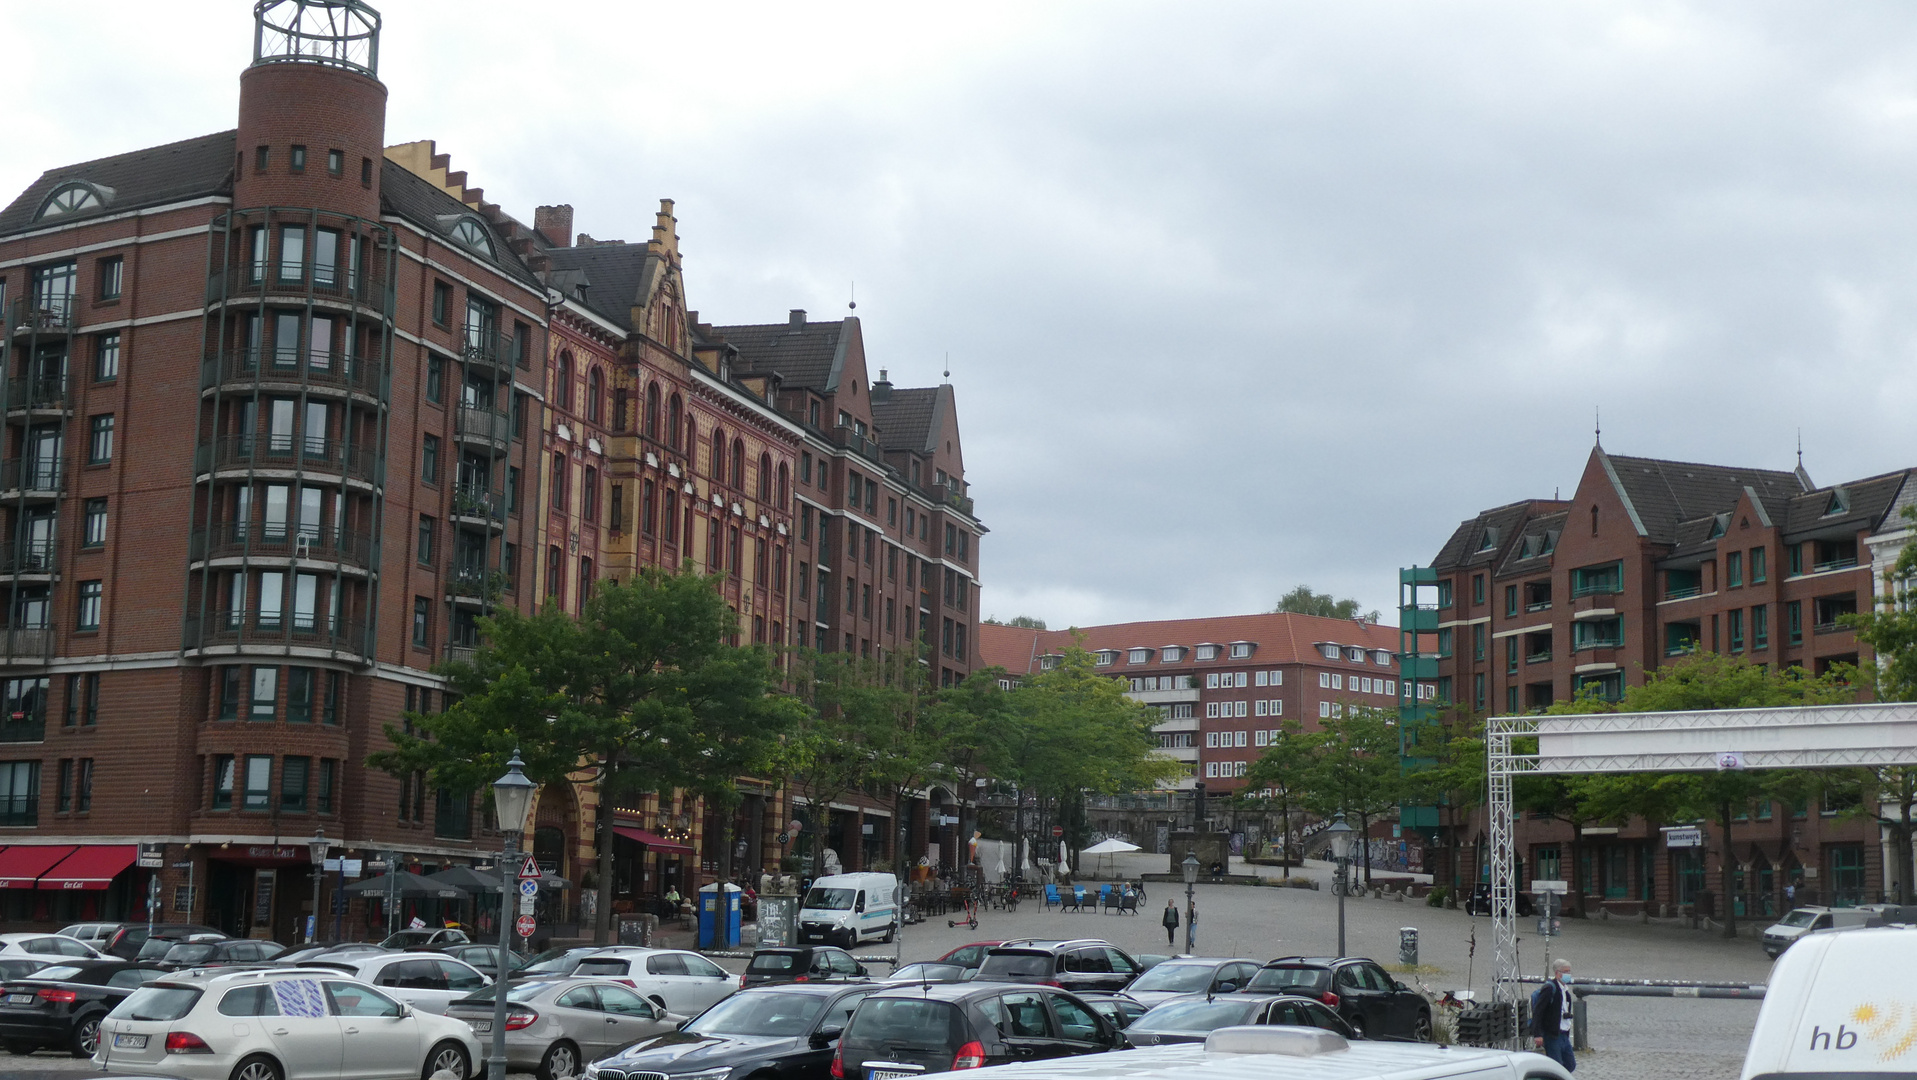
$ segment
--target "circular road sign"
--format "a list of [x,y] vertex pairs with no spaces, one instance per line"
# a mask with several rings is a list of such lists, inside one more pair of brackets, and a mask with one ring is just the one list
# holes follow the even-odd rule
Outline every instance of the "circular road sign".
[[535,897],[539,890],[539,885],[537,880],[529,879],[520,882],[519,887],[519,891],[522,897],[530,898]]
[[778,834],[775,841],[781,845],[785,845],[789,842],[790,838],[788,834],[783,832]]
[[520,915],[516,921],[517,934],[523,938],[530,938],[536,929],[536,921],[534,915]]
[[1062,826],[1058,825],[1054,825],[1051,829],[1051,835],[1055,838],[1062,838],[1064,834],[1064,830]]

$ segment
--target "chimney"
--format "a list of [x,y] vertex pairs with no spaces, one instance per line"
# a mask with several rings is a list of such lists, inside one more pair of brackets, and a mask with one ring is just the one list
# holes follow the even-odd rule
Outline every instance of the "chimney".
[[573,209],[569,204],[538,206],[535,210],[534,227],[549,244],[558,247],[570,246],[572,237]]
[[796,334],[802,332],[806,324],[806,311],[802,309],[791,309],[789,313],[789,333]]
[[880,370],[880,379],[871,386],[869,396],[869,401],[874,404],[882,404],[888,401],[892,386],[889,380],[885,369]]

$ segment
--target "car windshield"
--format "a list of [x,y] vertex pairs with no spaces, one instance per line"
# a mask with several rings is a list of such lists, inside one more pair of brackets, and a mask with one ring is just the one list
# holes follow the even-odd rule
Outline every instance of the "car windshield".
[[1257,1001],[1220,999],[1212,1001],[1171,1002],[1149,1011],[1133,1023],[1130,1030],[1196,1033],[1210,1032],[1218,1028],[1241,1023],[1259,1005]]
[[547,950],[533,957],[521,970],[533,973],[544,972],[567,973],[577,966],[578,959],[592,952],[590,948],[563,948]]
[[948,1002],[907,998],[867,998],[859,1007],[842,1039],[842,1047],[881,1047],[894,1050],[953,1054],[962,1041],[963,1026],[958,1010]]
[[[522,1003],[530,1000],[555,984],[550,980],[535,980],[523,982],[511,983],[506,1000],[510,1003]],[[493,1002],[495,986],[488,986],[470,993],[456,1003],[488,1002]]]
[[58,965],[43,968],[34,972],[31,977],[36,980],[59,981],[71,980],[77,978],[86,968],[75,965]]
[[164,958],[167,963],[195,963],[212,958],[217,950],[213,944],[184,943],[172,945],[165,954]]
[[111,1015],[117,1018],[141,1021],[173,1021],[185,1016],[194,1006],[201,996],[201,990],[193,987],[163,986],[147,986],[136,990],[112,1010]]
[[792,970],[797,966],[799,958],[797,954],[780,952],[778,953],[758,953],[753,956],[747,968],[748,973],[769,974],[785,973]]
[[687,1027],[686,1031],[700,1035],[718,1035],[795,1037],[806,1033],[825,1007],[827,998],[817,995],[786,993],[748,993],[735,994],[714,1005]]
[[808,909],[823,910],[848,910],[853,907],[855,895],[854,890],[842,888],[827,888],[815,887],[808,891],[803,906]]
[[1296,990],[1318,991],[1329,985],[1330,973],[1327,969],[1307,967],[1268,967],[1259,970],[1248,983],[1247,990],[1289,991]]
[[1131,986],[1129,990],[1184,993],[1197,992],[1207,989],[1215,969],[1211,965],[1167,963],[1151,968]]
[[1780,920],[1781,925],[1792,927],[1808,927],[1816,920],[1818,913],[1813,911],[1799,909],[1790,912]]
[[1048,975],[1052,973],[1052,956],[1048,953],[1026,952],[995,952],[988,955],[979,969],[979,981],[989,981],[995,976],[1030,977]]

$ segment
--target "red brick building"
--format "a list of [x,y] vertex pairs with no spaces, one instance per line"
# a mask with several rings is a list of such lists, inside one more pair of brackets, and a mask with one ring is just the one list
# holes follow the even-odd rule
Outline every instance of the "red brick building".
[[[1439,709],[1450,703],[1481,715],[1508,715],[1541,709],[1588,688],[1611,700],[1672,659],[1702,650],[1821,673],[1837,662],[1870,664],[1872,654],[1838,618],[1873,604],[1872,550],[1903,527],[1900,511],[1917,496],[1909,469],[1821,488],[1803,471],[1750,469],[1615,455],[1594,448],[1577,487],[1566,500],[1527,500],[1485,511],[1460,524],[1426,570],[1407,571],[1426,583],[1403,621],[1419,626]],[[1587,907],[1602,903],[1620,911],[1693,902],[1718,886],[1718,841],[1705,824],[1700,848],[1690,822],[1632,822],[1584,828],[1574,865],[1569,827],[1535,817],[1519,827],[1519,854],[1530,877],[1577,880]],[[1876,827],[1838,817],[1838,807],[1761,806],[1735,830],[1738,912],[1758,916],[1778,911],[1786,884],[1805,896],[1847,904],[1877,899],[1883,888],[1883,860]],[[1475,823],[1460,836],[1465,876],[1482,873],[1484,837]]]

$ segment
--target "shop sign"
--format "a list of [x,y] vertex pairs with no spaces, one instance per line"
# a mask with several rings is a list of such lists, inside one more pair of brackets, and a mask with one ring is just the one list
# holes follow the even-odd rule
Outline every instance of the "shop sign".
[[1701,828],[1694,826],[1668,828],[1663,831],[1667,848],[1701,848],[1703,844],[1703,837]]

